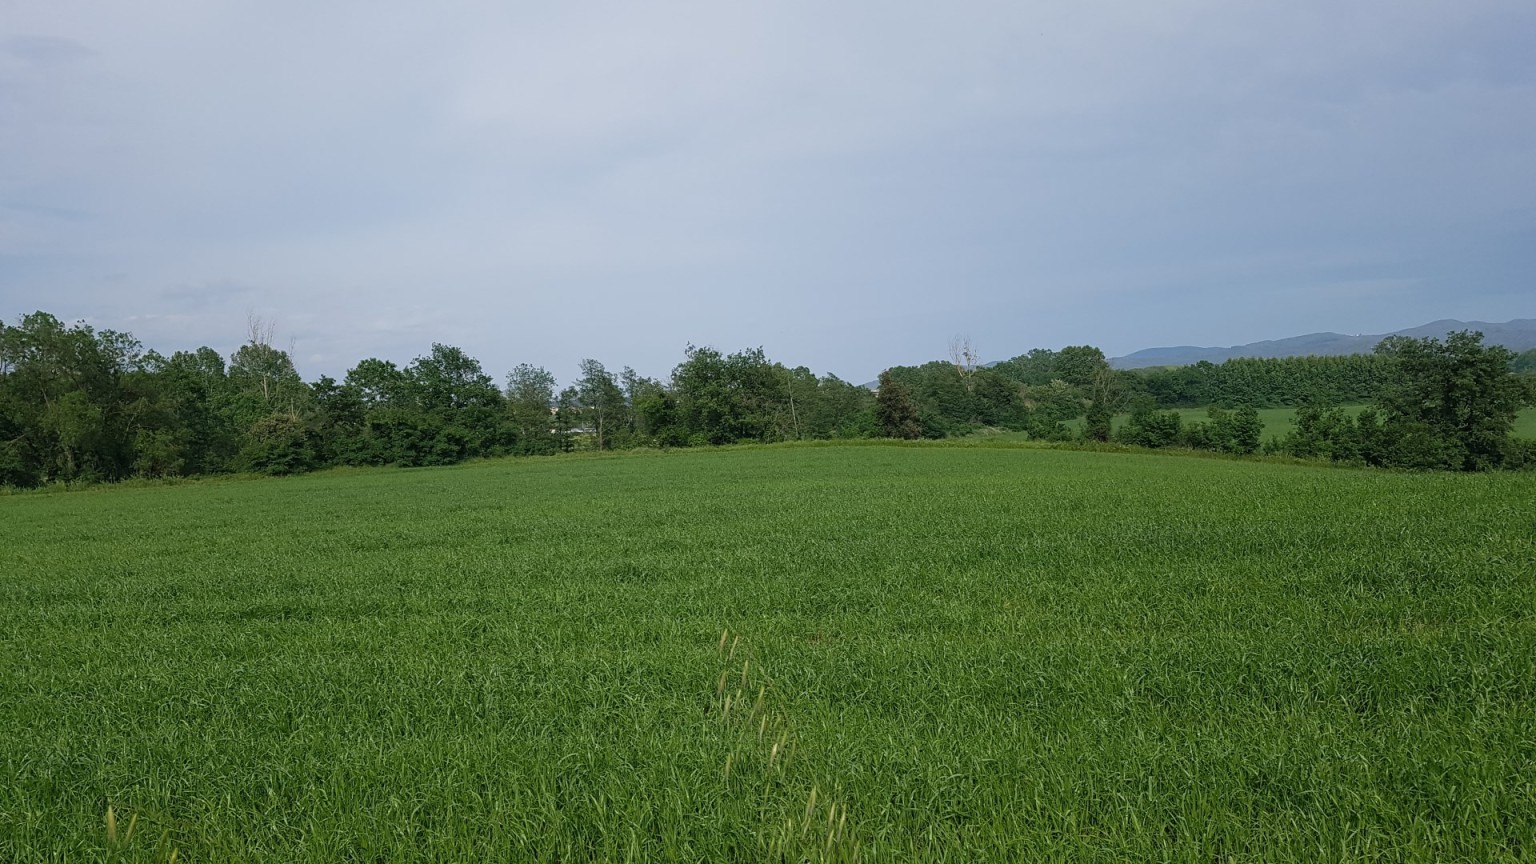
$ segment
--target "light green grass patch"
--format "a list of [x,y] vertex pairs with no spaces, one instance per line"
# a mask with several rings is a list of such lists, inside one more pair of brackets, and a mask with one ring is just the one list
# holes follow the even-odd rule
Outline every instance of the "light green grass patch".
[[[1285,437],[1294,427],[1295,408],[1270,408],[1257,410],[1264,425],[1263,440]],[[1512,433],[1517,438],[1536,439],[1536,408],[1529,408],[1521,411],[1517,416]],[[1207,421],[1210,409],[1201,407],[1171,409],[1180,415],[1184,423]],[[1352,416],[1359,413],[1366,405],[1344,405],[1346,411]],[[1119,428],[1130,417],[1127,413],[1114,417],[1114,427]],[[1074,428],[1080,428],[1080,419]]]

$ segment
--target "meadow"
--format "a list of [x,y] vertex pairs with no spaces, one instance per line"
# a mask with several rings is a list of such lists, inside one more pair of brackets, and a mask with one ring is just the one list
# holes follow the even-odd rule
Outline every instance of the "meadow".
[[1510,861],[1536,858],[1536,474],[1413,474],[1161,455],[871,443],[860,446],[783,446],[495,461],[435,469],[340,470],[280,480],[220,480],[0,497],[0,860],[29,861],[641,861]]
[[[1265,427],[1261,438],[1266,442],[1273,438],[1283,438],[1293,429],[1296,408],[1259,408],[1258,414]],[[1513,437],[1536,440],[1536,408],[1526,408],[1517,415],[1512,431]],[[1177,408],[1172,410],[1180,415],[1184,423],[1208,421],[1208,408]],[[1121,414],[1114,418],[1113,424],[1116,429],[1129,419],[1130,414]],[[1346,411],[1353,416],[1366,406],[1362,404],[1344,406]],[[1082,428],[1080,418],[1067,425],[1075,430]]]

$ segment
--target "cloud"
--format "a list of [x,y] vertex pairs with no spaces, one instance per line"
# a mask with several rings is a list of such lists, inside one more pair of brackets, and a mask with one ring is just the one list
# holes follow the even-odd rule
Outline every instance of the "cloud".
[[235,305],[256,293],[256,289],[252,286],[235,280],[223,279],[206,282],[198,285],[179,285],[166,288],[160,291],[159,299],[167,304],[176,308],[192,310],[206,309],[211,307]]
[[40,66],[47,66],[68,63],[93,57],[95,53],[84,45],[74,40],[55,36],[15,35],[0,38],[0,52],[24,63]]
[[277,319],[318,372],[337,374],[365,355],[407,361],[437,340],[462,345],[497,373],[528,360],[567,374],[584,355],[665,375],[687,342],[766,347],[773,356],[866,381],[883,365],[938,357],[953,332],[969,332],[998,359],[1038,345],[1096,342],[1115,353],[1161,343],[1229,344],[1328,328],[1379,332],[1419,321],[1361,321],[1373,315],[1499,319],[1531,314],[1520,288],[1536,253],[1492,238],[1523,230],[1507,216],[1536,206],[1536,10],[1515,2],[1216,3],[893,3],[853,7],[803,2],[422,6],[400,2],[224,4],[156,0],[132,6],[12,5],[9,20],[0,40],[0,297],[11,307],[137,319],[145,340],[216,342],[239,334],[248,307]]

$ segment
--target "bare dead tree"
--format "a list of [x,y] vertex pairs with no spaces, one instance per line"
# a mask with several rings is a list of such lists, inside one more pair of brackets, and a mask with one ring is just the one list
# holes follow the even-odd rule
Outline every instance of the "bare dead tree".
[[951,338],[949,345],[949,356],[967,391],[972,391],[974,387],[974,376],[978,366],[979,356],[972,342],[971,338],[967,335],[957,335]]
[[[259,315],[253,310],[248,310],[246,327],[247,343],[236,353],[236,359],[256,381],[264,403],[272,404],[279,395],[279,378],[292,369],[291,359],[295,345],[294,340],[290,339],[289,350],[285,352],[275,347],[276,326],[274,322]],[[287,407],[291,413],[297,411],[290,391]]]
[[248,342],[251,344],[270,348],[276,332],[275,323],[265,319],[253,310],[247,310],[247,332]]

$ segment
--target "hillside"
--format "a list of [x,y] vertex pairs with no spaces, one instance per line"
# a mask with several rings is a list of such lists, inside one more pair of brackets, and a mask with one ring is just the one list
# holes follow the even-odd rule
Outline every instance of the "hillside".
[[1378,342],[1390,335],[1442,338],[1448,333],[1460,330],[1476,330],[1484,333],[1486,343],[1502,345],[1516,352],[1536,348],[1536,318],[1496,323],[1445,319],[1391,333],[1368,335],[1352,335],[1324,332],[1226,347],[1171,346],[1143,349],[1121,357],[1111,358],[1110,363],[1117,368],[1129,369],[1156,366],[1188,365],[1202,360],[1217,363],[1236,357],[1272,358],[1315,355],[1341,355],[1370,352]]

